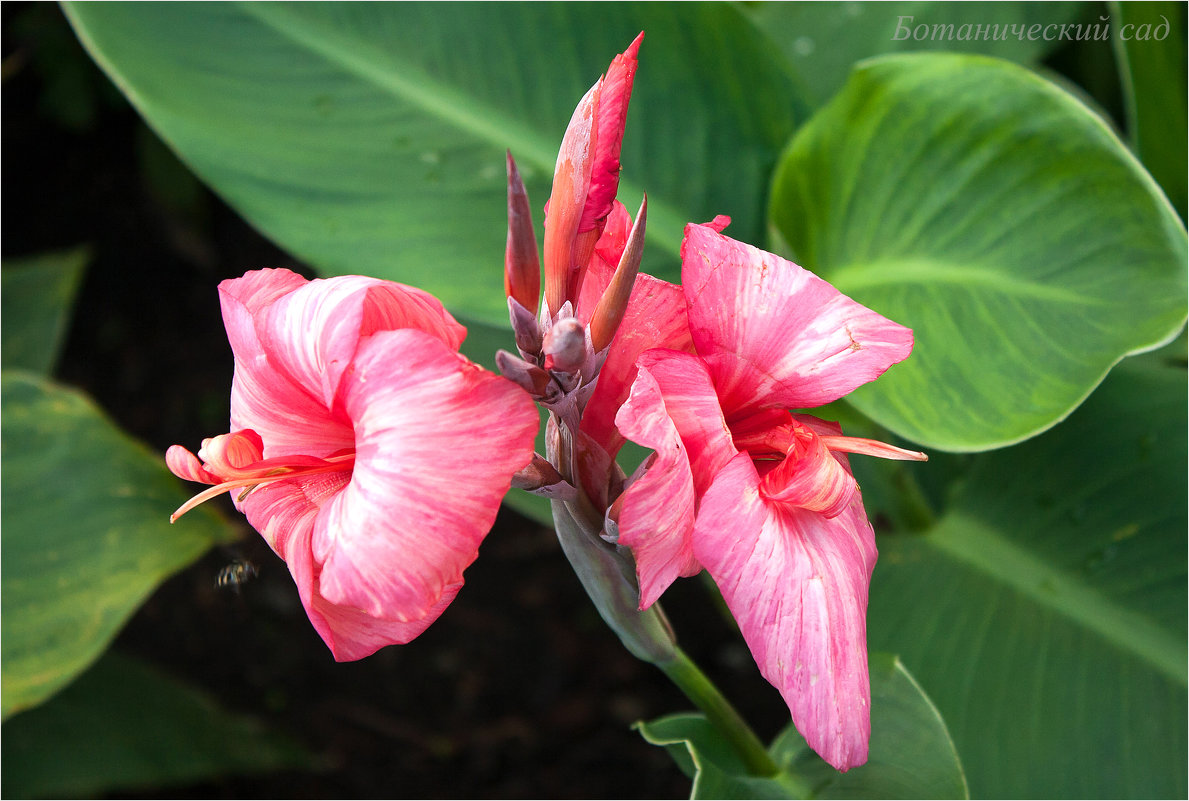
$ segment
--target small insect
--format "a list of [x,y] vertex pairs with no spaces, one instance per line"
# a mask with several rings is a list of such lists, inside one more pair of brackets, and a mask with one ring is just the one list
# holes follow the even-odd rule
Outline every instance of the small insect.
[[221,569],[217,575],[216,582],[218,587],[233,587],[238,593],[240,586],[258,575],[258,569],[254,564],[246,559],[238,558]]

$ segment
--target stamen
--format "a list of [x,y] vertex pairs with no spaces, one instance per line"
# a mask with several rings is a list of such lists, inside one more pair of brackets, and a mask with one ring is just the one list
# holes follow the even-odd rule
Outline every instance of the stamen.
[[829,450],[855,454],[868,455],[887,459],[900,460],[927,461],[928,457],[925,453],[901,448],[871,439],[844,436],[823,435],[819,437]]
[[277,481],[335,472],[351,471],[356,453],[352,452],[337,454],[322,460],[323,464],[307,467],[294,467],[274,466],[264,471],[259,475],[227,481],[214,485],[192,497],[170,516],[170,523],[174,522],[184,514],[211,499],[234,489],[245,488],[237,497],[237,501],[242,501],[259,486],[273,483]]

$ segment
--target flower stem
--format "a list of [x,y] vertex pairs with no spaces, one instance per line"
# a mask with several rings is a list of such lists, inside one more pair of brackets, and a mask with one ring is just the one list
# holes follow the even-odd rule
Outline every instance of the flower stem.
[[692,660],[680,648],[675,648],[675,657],[668,661],[655,663],[706,715],[711,724],[726,738],[751,774],[766,777],[776,775],[779,770],[759,738],[720,691]]

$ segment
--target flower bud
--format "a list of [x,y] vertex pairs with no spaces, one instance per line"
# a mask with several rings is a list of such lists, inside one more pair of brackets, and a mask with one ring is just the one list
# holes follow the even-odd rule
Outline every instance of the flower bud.
[[556,394],[557,389],[548,373],[536,365],[530,363],[504,350],[498,350],[495,358],[496,364],[502,375],[522,388],[535,399],[542,400],[549,399]]
[[590,324],[592,347],[596,353],[608,346],[612,340],[624,315],[639,268],[643,249],[647,207],[647,195],[642,202],[618,265],[591,318]]
[[535,313],[527,309],[513,297],[508,297],[509,315],[517,346],[526,359],[535,360],[541,351],[542,343],[542,336],[539,323]]
[[576,318],[569,317],[558,320],[546,334],[543,343],[543,351],[546,356],[545,369],[569,373],[575,372],[582,366],[587,354],[585,328]]
[[512,156],[509,150],[507,156],[508,190],[508,227],[505,266],[505,290],[507,295],[535,315],[539,305],[541,276],[540,263],[527,192]]

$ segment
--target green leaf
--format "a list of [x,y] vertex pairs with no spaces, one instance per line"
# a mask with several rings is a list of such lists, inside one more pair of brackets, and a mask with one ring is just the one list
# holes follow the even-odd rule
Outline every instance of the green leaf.
[[959,757],[939,712],[896,656],[872,652],[869,661],[872,697],[871,716],[872,731],[868,762],[845,773],[839,773],[815,754],[791,724],[774,742],[771,750],[777,763],[814,786],[814,798],[831,799],[854,798],[969,798],[969,792]]
[[1075,414],[1054,430],[1012,449],[977,457],[962,480],[946,513],[926,536],[883,536],[871,591],[868,628],[871,647],[897,651],[942,712],[962,758],[975,797],[1184,797],[1187,789],[1186,754],[1186,379],[1184,370],[1148,356],[1123,362]]
[[1132,144],[1140,158],[1166,192],[1183,218],[1186,211],[1188,133],[1186,118],[1186,8],[1184,3],[1173,2],[1111,3],[1116,32],[1112,39],[1116,52]]
[[650,743],[666,746],[685,773],[694,779],[693,798],[966,798],[968,793],[960,761],[939,713],[895,656],[873,653],[870,658],[872,702],[872,730],[868,763],[841,774],[815,754],[792,725],[778,736],[769,750],[782,773],[768,779],[748,775],[738,757],[702,714],[674,715],[636,726]]
[[760,777],[748,775],[740,759],[703,715],[695,713],[668,715],[655,721],[637,723],[635,727],[648,743],[665,747],[684,772],[694,780],[690,798],[743,798],[754,799],[777,798],[806,798],[806,789],[795,776],[783,772],[774,777]]
[[19,259],[6,259],[0,274],[0,318],[2,325],[0,360],[4,368],[21,368],[44,374],[52,372],[67,329],[69,314],[87,262],[90,256],[86,246],[68,250]]
[[578,100],[641,30],[647,30],[624,141],[622,200],[634,211],[644,189],[648,190],[651,248],[643,269],[674,279],[683,223],[729,212],[740,235],[758,239],[763,233],[765,183],[793,126],[789,102],[793,90],[780,54],[732,4],[312,3],[65,4],[67,16],[91,54],[180,158],[256,226],[299,257],[326,273],[360,273],[412,283],[436,294],[453,312],[502,325],[507,315],[501,279],[506,223],[505,149],[510,147],[521,166],[539,225],[562,135]]
[[2,637],[3,717],[42,702],[87,667],[106,647],[122,625],[161,580],[194,560],[215,542],[231,539],[231,530],[209,510],[197,510],[170,527],[167,516],[186,499],[178,482],[168,473],[163,460],[123,434],[82,394],[21,371],[5,371],[2,381],[2,461],[3,556],[0,566],[4,620]]
[[[894,52],[932,50],[980,53],[1027,65],[1035,64],[1056,45],[1057,28],[1046,42],[1043,30],[1046,26],[1068,24],[1086,15],[1086,3],[1056,2],[800,2],[792,3],[757,3],[746,6],[751,19],[782,49],[815,108],[841,89],[853,65],[863,59]],[[1035,25],[1040,29],[1031,39],[1026,32]]]
[[916,331],[916,346],[910,359],[848,397],[859,409],[899,435],[938,450],[975,451],[1008,445],[1039,433],[1070,414],[1122,356],[1154,347],[1173,338],[1186,319],[1186,232],[1162,193],[1103,121],[1062,90],[1015,65],[976,56],[925,54],[885,57],[860,65],[842,93],[795,136],[775,177],[771,215],[795,258],[852,297]]
[[220,708],[208,696],[131,658],[111,652],[50,702],[6,721],[3,726],[3,787],[6,797],[94,797],[114,791],[195,782],[231,774],[255,774],[284,768],[307,769],[312,761],[298,746],[262,727],[256,720]]

